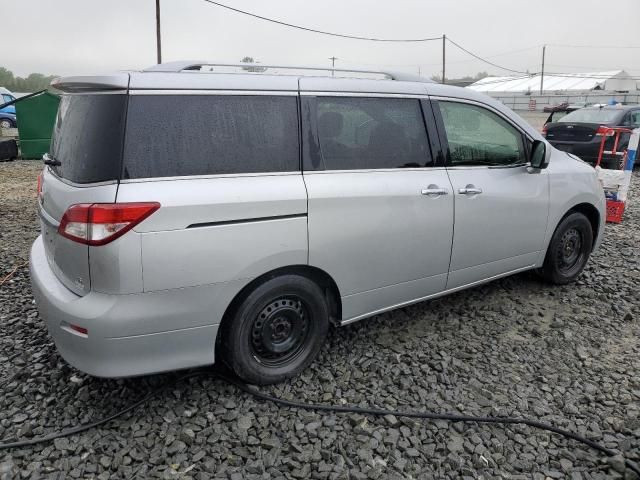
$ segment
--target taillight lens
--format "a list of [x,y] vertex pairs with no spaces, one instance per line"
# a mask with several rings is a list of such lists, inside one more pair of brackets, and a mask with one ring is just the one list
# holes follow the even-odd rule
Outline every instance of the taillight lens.
[[542,136],[546,137],[547,133],[548,130],[546,125],[545,125],[542,130]]
[[607,127],[605,126],[601,126],[597,129],[596,134],[596,136],[608,136],[606,137],[614,136],[615,132]]
[[105,245],[120,237],[160,208],[160,204],[156,202],[141,202],[137,203],[89,204],[80,204],[72,205],[65,213],[58,228],[59,234],[76,242],[93,246]]

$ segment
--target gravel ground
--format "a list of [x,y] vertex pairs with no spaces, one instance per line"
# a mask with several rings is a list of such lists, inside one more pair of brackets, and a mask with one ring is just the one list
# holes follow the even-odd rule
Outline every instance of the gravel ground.
[[[604,245],[591,261],[578,283],[564,287],[550,287],[526,273],[441,299],[408,307],[333,331],[319,359],[300,377],[265,390],[289,399],[398,409],[532,417],[575,431],[638,460],[640,456],[640,252],[640,206],[630,204],[622,226],[607,225]],[[573,479],[634,478],[617,457],[609,460],[576,442],[530,428],[406,420],[392,416],[381,419],[366,416],[326,414],[280,408],[256,400],[219,381],[210,379],[193,379],[174,386],[124,418],[97,429],[45,445],[0,452],[0,479],[9,478],[261,478],[331,479],[446,478]],[[28,437],[45,434],[108,415],[142,397],[150,389],[176,378],[176,374],[121,380],[93,379],[66,365],[56,352],[34,307],[26,268],[22,267],[0,289],[0,438]],[[29,245],[37,235],[34,193],[39,162],[0,163],[0,278],[27,259]],[[640,175],[636,174],[632,197],[639,195]]]

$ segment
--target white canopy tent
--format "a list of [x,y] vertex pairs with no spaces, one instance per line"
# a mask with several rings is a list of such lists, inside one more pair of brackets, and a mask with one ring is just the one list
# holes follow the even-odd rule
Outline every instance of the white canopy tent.
[[[545,74],[543,87],[544,93],[565,92],[583,92],[597,90],[612,92],[636,92],[638,83],[627,73],[623,69],[614,71],[587,73]],[[530,76],[486,77],[466,87],[484,93],[539,93],[541,85],[541,77],[539,73]]]

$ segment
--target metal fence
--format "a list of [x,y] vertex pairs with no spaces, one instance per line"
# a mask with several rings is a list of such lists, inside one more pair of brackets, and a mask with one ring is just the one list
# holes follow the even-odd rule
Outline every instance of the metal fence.
[[[593,93],[577,94],[565,94],[567,95],[553,94],[546,95],[534,94],[529,95],[521,94],[511,94],[489,93],[489,95],[505,104],[507,106],[514,110],[526,110],[541,111],[546,106],[559,104],[567,101],[569,104],[582,103],[592,104],[599,103],[607,104],[610,100],[614,99],[619,102],[630,104],[640,104],[640,93],[625,94],[594,92]],[[534,104],[533,108],[529,107]]]

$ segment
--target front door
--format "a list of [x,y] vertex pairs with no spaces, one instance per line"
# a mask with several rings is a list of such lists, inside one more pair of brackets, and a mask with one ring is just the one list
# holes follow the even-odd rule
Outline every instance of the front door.
[[442,100],[433,103],[440,126],[444,131],[448,148],[447,170],[453,187],[455,202],[455,221],[448,289],[455,288],[534,266],[543,248],[549,207],[549,181],[545,170],[533,170],[527,166],[530,141],[523,132],[497,112],[479,104],[449,100]]
[[428,140],[420,101],[416,98],[379,98],[332,96],[303,96],[303,143],[306,147],[304,179],[308,194],[309,264],[327,272],[336,282],[342,298],[342,320],[353,320],[384,309],[443,291],[446,285],[453,229],[453,196],[446,170],[435,165]]

